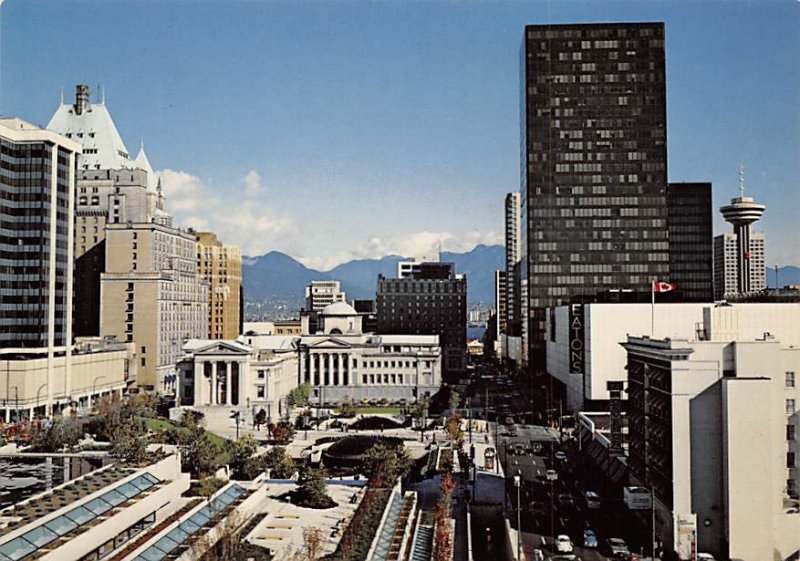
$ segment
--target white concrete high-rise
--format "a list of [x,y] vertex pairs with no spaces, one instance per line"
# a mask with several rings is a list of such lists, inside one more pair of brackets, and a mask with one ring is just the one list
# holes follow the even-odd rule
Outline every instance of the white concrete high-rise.
[[[737,233],[728,232],[714,237],[714,300],[721,300],[739,293],[739,275],[740,275],[738,254],[739,248]],[[749,232],[749,292],[757,292],[766,288],[765,236],[763,232]]]
[[[758,290],[750,280],[764,273],[764,266],[763,259],[760,264],[755,262],[753,252],[754,248],[751,239],[751,224],[759,220],[765,211],[766,206],[755,203],[754,198],[744,196],[744,187],[743,168],[740,166],[739,197],[732,198],[730,204],[719,208],[725,220],[733,225],[734,229],[736,248],[737,280],[736,293],[744,294]],[[753,273],[752,269],[757,269]]]

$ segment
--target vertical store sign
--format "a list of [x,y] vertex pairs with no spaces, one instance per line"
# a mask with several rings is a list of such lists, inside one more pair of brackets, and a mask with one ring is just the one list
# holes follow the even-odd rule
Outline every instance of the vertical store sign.
[[571,304],[569,308],[569,374],[578,374],[584,372],[585,362],[584,323],[584,315],[583,304]]
[[611,427],[610,435],[611,445],[609,448],[609,454],[623,454],[623,440],[622,421],[621,406],[622,392],[624,388],[624,382],[620,381],[610,381],[606,383],[610,399],[609,408]]

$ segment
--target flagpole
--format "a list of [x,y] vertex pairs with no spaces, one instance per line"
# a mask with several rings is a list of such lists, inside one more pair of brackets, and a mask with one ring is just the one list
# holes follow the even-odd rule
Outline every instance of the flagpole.
[[652,340],[654,337],[654,321],[655,299],[655,287],[656,279],[651,280],[651,332],[650,336]]

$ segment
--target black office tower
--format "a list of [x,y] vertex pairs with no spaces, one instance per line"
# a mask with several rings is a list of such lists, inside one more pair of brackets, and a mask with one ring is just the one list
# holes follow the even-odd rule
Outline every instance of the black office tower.
[[612,289],[648,290],[651,279],[669,279],[669,253],[667,227],[666,112],[664,27],[662,23],[628,23],[620,24],[527,25],[521,53],[521,180],[522,274],[527,281],[528,351],[533,370],[543,370],[546,308]]
[[455,381],[465,372],[466,360],[467,279],[462,275],[456,275],[454,263],[424,262],[406,278],[389,278],[379,275],[377,285],[377,325],[379,334],[405,334],[438,335],[442,352],[442,371],[449,381]]
[[670,281],[676,284],[681,301],[688,302],[713,302],[713,272],[712,249],[713,240],[712,221],[712,187],[710,183],[669,183],[667,191],[670,269]]

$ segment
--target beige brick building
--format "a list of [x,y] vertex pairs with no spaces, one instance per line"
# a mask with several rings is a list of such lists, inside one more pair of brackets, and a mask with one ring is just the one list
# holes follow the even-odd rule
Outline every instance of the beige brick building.
[[208,327],[208,284],[198,274],[196,256],[196,241],[194,235],[171,227],[171,218],[162,214],[151,223],[127,224],[106,224],[106,268],[101,277],[101,335],[114,336],[121,341],[133,341],[137,344],[138,361],[136,367],[138,385],[146,390],[156,390],[168,394],[174,391],[175,367],[185,341],[192,338],[206,338]]
[[240,297],[242,278],[242,265],[240,248],[233,246],[224,246],[212,232],[197,232],[197,264],[199,273],[208,283],[208,302],[209,306],[208,323],[208,339],[234,339],[240,335],[241,316]]

